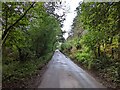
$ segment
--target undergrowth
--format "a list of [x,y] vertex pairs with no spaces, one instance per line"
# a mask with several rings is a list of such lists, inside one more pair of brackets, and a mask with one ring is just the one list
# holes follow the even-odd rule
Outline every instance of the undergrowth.
[[3,71],[2,80],[4,83],[7,82],[12,82],[17,81],[24,80],[28,77],[32,76],[33,75],[37,72],[37,70],[41,69],[46,63],[49,63],[47,62],[51,59],[52,53],[50,53],[46,55],[34,60],[25,60],[27,61],[20,63],[22,62],[16,61],[14,61],[10,63],[7,65],[3,64],[3,68],[2,66]]

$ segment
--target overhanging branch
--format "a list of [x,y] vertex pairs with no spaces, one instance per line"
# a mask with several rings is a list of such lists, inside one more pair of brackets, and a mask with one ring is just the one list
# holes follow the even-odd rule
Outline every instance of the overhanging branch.
[[29,8],[25,11],[23,15],[10,26],[5,30],[2,36],[3,43],[4,43],[6,38],[8,34],[9,31],[10,33],[10,29],[18,23],[27,13],[34,5],[35,3],[34,1]]

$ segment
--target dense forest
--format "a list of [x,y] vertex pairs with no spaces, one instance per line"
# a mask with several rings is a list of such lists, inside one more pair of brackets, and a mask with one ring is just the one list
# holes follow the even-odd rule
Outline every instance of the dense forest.
[[55,3],[51,3],[35,2],[5,2],[7,3],[2,3],[2,48],[2,67],[3,71],[2,74],[3,88],[6,82],[7,84],[11,83],[13,84],[19,81],[23,81],[28,77],[35,74],[39,68],[41,68],[50,60],[52,55],[58,44],[60,42],[65,39],[62,36],[61,26],[60,22],[62,22],[62,16],[58,16],[57,14],[54,14],[55,7],[59,7],[59,3],[55,5]]
[[86,3],[80,3],[80,6],[76,8],[77,12],[77,15],[72,26],[72,30],[69,37],[66,41],[66,42],[62,44],[61,51],[62,51],[71,57],[75,62],[79,63],[85,67],[90,70],[92,70],[100,77],[106,81],[112,83],[112,86],[109,85],[108,87],[116,88],[120,88],[120,2],[107,2],[103,3],[93,2],[90,2]]

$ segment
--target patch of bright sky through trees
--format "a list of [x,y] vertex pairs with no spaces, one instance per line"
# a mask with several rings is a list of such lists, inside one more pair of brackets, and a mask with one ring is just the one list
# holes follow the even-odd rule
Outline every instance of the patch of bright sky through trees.
[[62,13],[65,12],[65,21],[63,22],[63,26],[62,30],[67,32],[63,35],[65,39],[68,37],[68,34],[71,30],[71,26],[73,23],[73,21],[77,14],[76,9],[79,5],[79,2],[83,1],[81,0],[61,0],[62,2],[62,6],[61,7],[63,8],[59,9],[56,9],[55,12],[56,13],[60,15],[64,14]]

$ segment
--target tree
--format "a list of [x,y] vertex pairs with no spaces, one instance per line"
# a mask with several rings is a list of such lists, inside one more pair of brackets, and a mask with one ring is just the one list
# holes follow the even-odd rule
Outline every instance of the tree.
[[[22,61],[26,61],[29,58],[34,57],[34,54],[38,58],[50,52],[52,52],[53,45],[56,40],[57,40],[56,37],[60,32],[61,34],[60,24],[59,24],[60,22],[55,19],[55,17],[46,12],[46,8],[44,7],[44,3],[24,3],[15,2],[11,3],[3,3],[3,10],[5,10],[5,12],[3,12],[3,31],[4,31],[3,35],[3,39],[7,38],[6,39],[6,41],[3,45],[3,53],[4,57],[9,57],[9,53],[6,52],[10,51],[13,54],[17,53],[17,57],[15,59]],[[9,9],[5,9],[6,7],[11,8]],[[28,9],[26,6],[26,5],[30,7]],[[8,32],[8,36],[7,34]],[[14,13],[11,13],[12,12]],[[6,36],[8,37],[5,37]]]
[[[117,88],[118,87],[119,89],[120,85],[120,66],[120,29],[119,31],[120,27],[120,2],[102,2],[104,3],[96,2],[90,2],[84,3],[84,2],[76,9],[78,10],[78,14],[76,18],[75,17],[72,30],[73,32],[73,36],[71,36],[66,43],[62,45],[64,49],[65,52],[71,56],[69,57],[76,58],[73,60],[76,60],[79,64],[79,62],[89,69],[92,69],[99,73],[98,74],[98,75],[102,74],[102,78],[103,78],[107,81],[113,82],[113,86]],[[68,49],[71,44],[74,49],[75,50],[69,51],[67,49],[67,47]],[[80,47],[81,48],[77,48],[76,45],[76,41]]]
[[[3,3],[3,11],[6,11],[4,12],[6,13],[3,12],[3,16],[6,16],[2,18],[3,20],[2,19],[3,25],[3,32],[2,36],[3,44],[5,42],[5,38],[7,38],[7,36],[11,29],[12,28],[23,18],[24,18],[28,11],[34,6],[35,2],[33,3],[32,3],[28,9],[24,12],[24,7],[23,9],[21,5],[21,4],[24,5],[26,4],[22,3],[19,3],[17,6],[16,3],[12,3],[12,6],[11,3]],[[7,18],[11,16],[11,12],[13,16],[14,15],[17,13],[21,15],[17,20],[15,17],[8,18],[10,19]],[[16,21],[10,25],[7,24],[10,23],[8,20],[11,20],[12,19]],[[8,9],[10,9],[10,12],[8,12]],[[24,13],[22,16],[21,13],[22,13],[25,12]],[[18,17],[17,15],[16,17]]]

